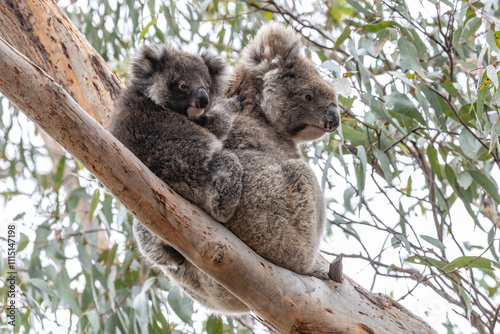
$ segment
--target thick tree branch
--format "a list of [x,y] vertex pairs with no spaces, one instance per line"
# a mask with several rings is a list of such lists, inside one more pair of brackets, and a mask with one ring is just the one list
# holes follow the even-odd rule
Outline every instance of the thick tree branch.
[[113,103],[123,85],[120,79],[112,72],[99,54],[76,28],[53,0],[0,0],[0,35],[10,44],[29,59],[38,65],[71,95],[83,109],[88,111],[93,118],[106,127],[109,120]]

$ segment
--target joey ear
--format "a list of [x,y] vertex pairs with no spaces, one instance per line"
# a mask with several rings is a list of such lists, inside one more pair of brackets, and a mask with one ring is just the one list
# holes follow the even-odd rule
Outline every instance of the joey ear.
[[209,71],[212,80],[211,89],[211,93],[218,96],[222,89],[224,79],[224,75],[226,71],[227,67],[226,63],[220,55],[216,53],[216,51],[212,49],[208,49],[201,54],[201,56],[207,67]]
[[227,67],[225,62],[220,55],[216,53],[216,51],[212,49],[207,49],[209,50],[204,51],[201,56],[209,70],[210,75],[213,77],[224,73]]
[[257,71],[263,73],[274,68],[281,66],[287,61],[291,60],[291,58],[300,57],[300,53],[302,46],[300,35],[294,31],[291,27],[275,22],[270,22],[263,26],[257,33],[253,40],[247,46],[243,52],[243,58],[244,62],[249,68]]
[[163,44],[151,44],[149,45],[144,45],[138,49],[135,55],[133,55],[130,61],[129,70],[132,80],[137,79],[146,79],[153,75],[156,72],[162,71],[165,67],[165,65],[169,58],[172,51],[169,47]]

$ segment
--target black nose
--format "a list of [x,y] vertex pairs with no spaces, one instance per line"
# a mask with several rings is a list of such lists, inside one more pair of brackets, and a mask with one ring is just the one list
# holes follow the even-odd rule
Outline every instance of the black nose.
[[339,113],[336,105],[330,104],[327,108],[327,114],[325,117],[324,122],[324,126],[325,130],[331,132],[335,131],[338,127],[340,122],[340,115]]
[[203,109],[207,107],[209,103],[209,97],[207,91],[203,88],[199,88],[196,95],[196,99],[195,104],[197,108],[201,108]]

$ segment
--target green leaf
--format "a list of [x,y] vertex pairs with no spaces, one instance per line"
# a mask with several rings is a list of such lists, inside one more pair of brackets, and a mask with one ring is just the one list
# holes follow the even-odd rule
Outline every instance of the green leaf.
[[376,157],[380,164],[385,178],[389,185],[392,181],[392,172],[390,168],[390,161],[386,154],[382,151],[378,149],[375,153]]
[[470,170],[469,172],[475,182],[477,182],[494,200],[498,205],[500,202],[500,196],[499,192],[498,187],[494,180],[485,175],[481,172],[474,170]]
[[352,211],[353,211],[353,209],[351,203],[352,198],[355,193],[355,189],[351,187],[349,187],[344,191],[343,198],[344,202],[344,206],[347,210]]
[[359,1],[355,0],[347,0],[345,1],[360,13],[364,14],[365,17],[369,17],[373,16],[373,12],[372,9],[369,10],[362,6]]
[[357,156],[359,159],[361,163],[355,165],[356,169],[356,174],[359,196],[363,195],[365,185],[366,177],[366,170],[367,160],[365,147],[361,145],[357,147]]
[[457,188],[456,175],[453,169],[447,163],[445,166],[445,175],[448,182],[451,187],[456,190]]
[[405,236],[400,234],[395,234],[392,241],[393,248],[395,245],[395,243],[400,243],[404,245],[405,249],[409,252],[411,247],[409,242]]
[[430,244],[442,250],[443,250],[446,248],[444,244],[439,240],[430,236],[426,235],[420,235],[421,238]]
[[112,207],[113,199],[112,197],[108,195],[108,197],[107,195],[102,203],[102,211],[105,217],[108,224],[111,224],[113,222],[113,218]]
[[67,211],[69,212],[73,211],[76,207],[80,199],[89,199],[90,195],[85,191],[85,189],[80,187],[80,188],[75,189],[69,196],[67,202]]
[[321,184],[322,190],[325,192],[328,175],[329,168],[331,164],[331,161],[334,155],[334,152],[331,152],[328,156],[325,162],[325,164],[323,170]]
[[394,112],[402,114],[413,119],[417,120],[420,124],[425,125],[427,124],[421,113],[417,110],[412,101],[405,95],[398,92],[394,92],[384,98],[385,101],[388,107],[393,109]]
[[419,61],[418,56],[418,52],[413,42],[408,39],[408,33],[402,33],[401,37],[398,41],[398,46],[401,53],[402,58],[407,62],[410,68],[414,71],[419,74],[422,79],[428,82],[433,82],[426,75]]
[[411,39],[414,44],[415,45],[418,52],[419,58],[421,61],[426,62],[428,61],[428,50],[425,44],[421,40],[419,35],[416,30],[412,29],[408,29],[407,31],[411,34],[412,39]]
[[397,27],[401,28],[401,27],[397,22],[393,21],[384,21],[377,24],[369,24],[363,25],[361,29],[364,31],[369,32],[373,32],[371,33],[377,32],[380,30],[390,27]]
[[470,19],[465,25],[462,32],[461,39],[465,40],[472,36],[479,28],[480,27],[482,23],[482,19],[477,17],[473,17],[475,18]]
[[412,179],[411,174],[408,178],[406,190],[407,195],[409,196],[411,195],[412,185]]
[[458,98],[461,104],[465,106],[466,102],[462,96],[462,94],[458,92],[453,83],[448,77],[445,77],[445,79],[442,83],[441,81],[441,86],[450,94],[452,98]]
[[497,70],[494,66],[490,65],[489,64],[486,68],[486,74],[493,84],[496,89],[498,89],[499,83]]
[[349,38],[351,31],[349,27],[350,26],[346,26],[343,31],[342,33],[336,41],[332,50],[332,52],[336,50],[347,38]]
[[65,166],[66,157],[64,154],[59,161],[56,171],[55,180],[54,179],[56,186],[56,191],[58,190],[62,182],[63,174]]
[[86,315],[88,320],[91,325],[92,329],[93,329],[94,333],[98,333],[100,329],[101,326],[100,325],[99,318],[95,310],[90,310]]
[[90,223],[92,221],[95,210],[99,201],[100,194],[99,189],[96,189],[93,194],[91,198],[91,202],[90,203],[88,217]]
[[497,47],[500,49],[500,29],[499,31],[495,31],[494,34],[494,39]]
[[464,300],[466,304],[467,308],[467,318],[470,319],[471,313],[471,304],[470,299],[468,295],[464,289],[460,286],[459,287],[459,294]]
[[427,98],[428,99],[431,106],[434,110],[439,123],[446,132],[447,128],[446,121],[445,121],[442,108],[439,99],[438,95],[429,89],[426,85],[422,84],[420,86],[422,92]]
[[211,316],[208,320],[206,324],[206,328],[207,334],[222,334],[223,330],[223,323],[221,317]]
[[156,1],[154,0],[149,0],[147,1],[149,9],[151,14],[154,15],[155,13],[155,9]]
[[406,262],[428,266],[429,267],[434,266],[442,269],[444,267],[448,264],[447,263],[439,260],[434,259],[429,257],[421,256],[412,256],[408,258],[407,257]]
[[145,293],[142,291],[136,295],[133,301],[133,307],[137,315],[140,319],[148,319],[148,312],[149,308],[148,304],[148,300]]
[[390,29],[383,29],[377,33],[377,37],[373,44],[373,56],[376,57],[379,55],[383,48],[386,42],[389,40],[391,33]]
[[449,271],[454,270],[454,269],[466,267],[467,268],[476,268],[489,270],[493,270],[493,266],[500,269],[500,264],[492,260],[485,258],[473,256],[464,256],[457,258],[445,266],[442,270]]
[[77,300],[75,297],[74,291],[70,288],[70,280],[67,272],[65,268],[62,268],[58,275],[54,281],[54,287],[57,291],[59,298],[67,303],[71,310],[73,312],[77,314],[81,314],[82,312],[79,305]]
[[168,295],[168,302],[172,309],[181,320],[191,325],[193,324],[192,316],[194,312],[193,307],[193,303],[192,299],[183,294],[178,288],[175,288],[170,291]]
[[457,176],[457,181],[461,188],[462,187],[463,189],[467,189],[471,184],[473,180],[469,172],[468,171],[464,171]]
[[17,251],[19,252],[25,249],[29,242],[29,238],[23,233],[21,231],[20,236],[20,238],[17,245]]
[[37,278],[33,278],[28,281],[33,285],[33,286],[42,291],[46,293],[50,296],[54,296],[55,294],[54,290],[48,286],[47,282],[41,279]]
[[474,159],[477,157],[479,150],[481,147],[481,145],[470,132],[470,131],[466,129],[462,129],[460,134],[459,139],[460,146],[462,150],[469,158]]
[[18,221],[24,217],[26,213],[27,212],[23,212],[18,214],[13,218],[13,221]]
[[157,19],[157,17],[153,17],[151,21],[147,24],[141,32],[139,36],[138,41],[140,41],[144,38],[146,34],[149,30],[150,27],[156,23]]

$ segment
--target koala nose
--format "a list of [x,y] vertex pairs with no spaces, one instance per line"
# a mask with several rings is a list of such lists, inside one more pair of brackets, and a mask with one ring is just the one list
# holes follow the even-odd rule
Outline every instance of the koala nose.
[[203,109],[207,107],[209,103],[209,97],[207,91],[203,88],[199,88],[196,95],[196,100],[195,102],[196,108],[200,108]]
[[338,127],[340,122],[340,115],[338,111],[337,106],[333,104],[330,104],[327,108],[327,114],[324,119],[324,127],[327,132],[331,132],[335,131]]

